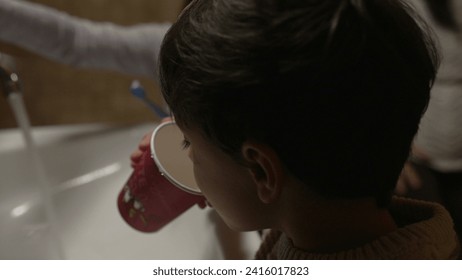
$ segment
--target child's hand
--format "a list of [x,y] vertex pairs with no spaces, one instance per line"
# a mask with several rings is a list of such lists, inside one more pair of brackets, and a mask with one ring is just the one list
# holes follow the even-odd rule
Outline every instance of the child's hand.
[[151,132],[144,135],[140,143],[139,144],[138,148],[134,151],[132,153],[130,156],[131,163],[131,167],[134,168],[138,164],[142,157],[142,154],[149,148],[152,131]]
[[[399,178],[395,189],[395,193],[399,195],[405,195],[409,192],[418,190],[422,188],[424,184],[423,178],[421,176],[413,163],[409,159],[405,164]],[[417,159],[421,162],[425,162],[429,160],[423,151],[414,145],[413,145],[411,150],[411,154]]]
[[423,183],[417,171],[411,162],[407,161],[404,166],[400,176],[397,183],[395,190],[396,194],[401,195],[405,195],[410,191],[415,191],[421,188]]
[[[135,151],[133,151],[130,157],[131,163],[131,167],[133,168],[138,164],[142,157],[142,154],[149,149],[151,136],[153,132],[152,130],[151,132],[144,135],[138,147]],[[172,118],[168,117],[161,120],[161,123],[172,121]]]

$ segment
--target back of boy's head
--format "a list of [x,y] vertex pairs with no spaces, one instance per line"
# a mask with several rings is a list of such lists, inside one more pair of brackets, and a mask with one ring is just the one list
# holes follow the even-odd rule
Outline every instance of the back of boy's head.
[[239,161],[242,142],[248,139],[262,142],[272,147],[291,173],[311,188],[327,198],[348,198],[375,197],[380,207],[386,205],[400,173],[421,116],[427,104],[437,62],[436,52],[431,42],[399,1],[390,0],[196,0],[183,14],[166,35],[160,56],[160,74],[162,90],[179,126],[199,128],[209,140]]

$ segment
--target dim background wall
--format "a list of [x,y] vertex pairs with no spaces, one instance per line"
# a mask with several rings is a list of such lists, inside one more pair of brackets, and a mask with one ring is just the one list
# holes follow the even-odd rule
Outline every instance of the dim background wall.
[[[0,51],[15,55],[19,74],[22,81],[25,102],[32,124],[36,126],[64,124],[103,122],[124,124],[156,120],[155,116],[138,100],[131,96],[128,90],[131,82],[135,78],[140,80],[146,88],[150,98],[161,103],[161,97],[156,83],[148,78],[125,75],[108,71],[79,69],[57,63],[0,42]],[[174,21],[183,4],[183,0],[34,0],[40,3],[66,12],[72,15],[97,21],[109,21],[124,25],[128,25],[149,22],[159,22]],[[0,128],[16,127],[16,122],[5,98],[0,97]]]

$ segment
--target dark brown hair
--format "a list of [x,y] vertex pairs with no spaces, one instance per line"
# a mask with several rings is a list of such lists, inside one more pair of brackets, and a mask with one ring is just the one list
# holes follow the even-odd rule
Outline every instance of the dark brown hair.
[[160,54],[160,76],[162,91],[179,125],[197,127],[216,145],[239,161],[242,142],[251,139],[271,145],[291,172],[308,186],[326,197],[356,198],[370,196],[375,197],[381,206],[386,206],[406,158],[421,116],[428,103],[430,87],[435,77],[437,57],[433,44],[412,17],[412,12],[398,0],[196,0],[184,13],[166,35]]

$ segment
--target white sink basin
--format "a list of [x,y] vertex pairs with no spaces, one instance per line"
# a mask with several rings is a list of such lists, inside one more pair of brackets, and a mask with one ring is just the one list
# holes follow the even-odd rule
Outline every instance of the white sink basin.
[[[33,136],[38,147],[43,169],[46,176],[45,184],[52,194],[52,208],[56,221],[48,221],[39,185],[44,181],[37,178],[37,169],[24,146],[19,129],[0,130],[0,259],[54,259],[58,258],[75,259],[222,259],[226,254],[219,242],[224,238],[217,235],[212,209],[201,209],[195,206],[158,232],[149,234],[138,232],[126,224],[120,216],[116,204],[117,195],[131,172],[129,161],[129,155],[137,146],[142,136],[155,128],[156,124],[142,124],[133,126],[118,127],[105,125],[89,125],[59,126],[34,128]],[[245,255],[251,258],[260,241],[256,233],[248,233],[239,235],[246,248]]]

